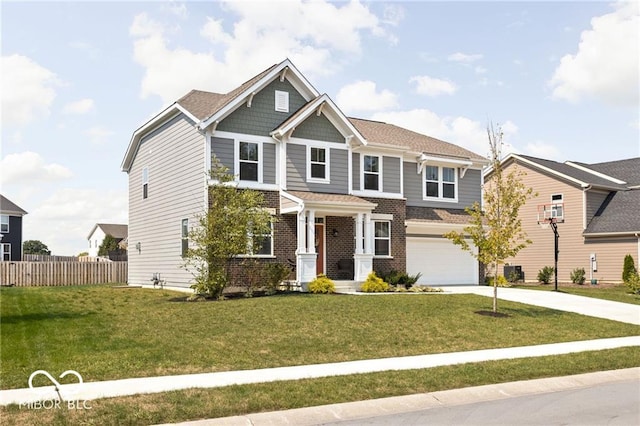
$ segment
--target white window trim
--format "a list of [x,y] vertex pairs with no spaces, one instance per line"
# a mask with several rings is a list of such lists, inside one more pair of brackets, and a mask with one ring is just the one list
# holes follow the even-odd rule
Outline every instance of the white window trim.
[[[275,258],[274,251],[274,225],[273,220],[270,224],[271,231],[270,234],[270,242],[271,240],[270,248],[270,254],[260,254],[246,253],[238,255],[237,257],[244,258]],[[251,243],[253,238],[253,234],[251,232],[247,232],[247,250],[253,245],[249,243]]]
[[[377,194],[383,192],[383,155],[379,154],[366,154],[364,153],[360,155],[360,190],[363,192],[373,193]],[[378,176],[378,190],[369,189],[365,189],[365,179],[364,160],[365,156],[376,157],[379,159],[379,171],[377,172]],[[365,172],[371,174],[376,172]]]
[[[306,181],[311,183],[315,183],[330,184],[330,148],[325,146],[313,145],[307,145],[306,150],[306,161],[307,177]],[[311,149],[323,149],[325,152],[325,178],[319,178],[311,177],[312,164],[311,157]],[[317,164],[323,164],[318,162]]]
[[[8,261],[11,261],[11,243],[2,243],[0,244],[0,248],[1,254],[0,261],[4,261],[5,260],[4,258],[5,254],[8,254]],[[7,247],[8,247],[8,251],[4,249]]]
[[[1,220],[0,228],[0,232],[5,233],[10,233],[10,216],[8,215],[1,215],[1,217],[0,222]],[[6,224],[6,230],[2,230],[2,226],[4,225]],[[5,217],[6,219],[6,223],[4,221]]]
[[[236,175],[236,180],[240,182],[263,183],[263,150],[262,143],[256,141],[237,139],[234,145],[234,159]],[[246,143],[253,144],[257,145],[258,153],[258,159],[255,163],[257,164],[257,181],[241,180],[240,177],[240,166],[241,162],[254,163],[253,161],[245,160],[240,159],[240,143]]]
[[[142,191],[143,199],[147,199],[148,197],[148,191],[149,175],[149,171],[148,167],[143,167],[142,172]],[[145,185],[146,187],[146,196],[145,193]]]
[[[189,242],[189,219],[187,218],[182,218],[180,222],[181,244],[181,257],[185,257],[186,253],[183,250],[184,244],[185,239],[187,243],[187,248],[188,250]],[[184,227],[185,220],[186,222],[186,227],[187,233],[185,236],[184,232],[185,228]]]
[[[389,259],[393,258],[391,251],[392,231],[391,220],[380,220],[372,219],[374,232],[372,232],[373,244],[372,243],[374,258],[384,258]],[[388,224],[389,236],[384,238],[377,238],[375,235],[375,224],[380,222]],[[379,255],[375,254],[375,240],[384,240],[388,241],[388,247],[389,255]]]
[[[459,196],[459,169],[456,167],[452,167],[448,165],[429,164],[423,168],[421,175],[423,200],[453,203],[457,203]],[[427,196],[426,187],[427,179],[426,181],[427,166],[438,167],[438,197]],[[447,198],[443,197],[443,183],[444,185],[443,176],[443,168],[452,168],[454,171],[454,198]]]

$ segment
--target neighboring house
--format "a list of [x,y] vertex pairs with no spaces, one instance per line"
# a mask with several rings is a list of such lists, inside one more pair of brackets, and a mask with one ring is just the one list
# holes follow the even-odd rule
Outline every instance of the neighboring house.
[[115,238],[121,247],[122,242],[127,240],[128,232],[128,226],[123,224],[113,224],[97,223],[92,229],[87,238],[89,245],[88,254],[92,257],[97,257],[100,245],[102,245],[105,236],[109,234]]
[[[502,162],[505,172],[516,166],[527,174],[522,178],[525,185],[534,189],[539,195],[521,208],[519,215],[524,229],[533,243],[518,254],[515,258],[507,260],[511,265],[521,266],[527,281],[535,281],[539,270],[546,266],[554,266],[554,235],[552,229],[538,225],[546,218],[556,217],[558,222],[559,247],[558,277],[560,281],[570,281],[570,273],[577,268],[585,268],[587,280],[592,278],[610,282],[620,282],[625,254],[631,254],[637,266],[640,253],[640,158],[593,164],[570,162],[563,163],[522,155],[509,154]],[[489,170],[485,178],[489,183],[491,175]]]
[[189,286],[194,278],[183,266],[182,254],[188,243],[188,233],[207,206],[208,171],[215,157],[235,175],[239,187],[263,191],[268,208],[277,219],[261,251],[250,256],[265,261],[295,264],[297,281],[304,284],[323,273],[335,280],[362,282],[370,271],[406,271],[411,274],[422,273],[420,282],[433,285],[452,284],[479,284],[478,261],[441,236],[451,230],[462,230],[468,219],[463,208],[481,200],[482,172],[486,159],[460,147],[386,123],[346,117],[328,96],[317,91],[288,59],[267,69],[227,94],[220,94],[193,90],[134,132],[121,166],[129,176],[129,284],[148,284],[154,273],[160,273],[169,285]]
[[22,218],[27,212],[5,197],[0,194],[0,261],[22,261],[22,245],[23,241],[22,234]]

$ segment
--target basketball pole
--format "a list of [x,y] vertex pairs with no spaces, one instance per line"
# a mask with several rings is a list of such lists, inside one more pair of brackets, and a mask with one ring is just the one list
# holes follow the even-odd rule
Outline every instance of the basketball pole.
[[559,250],[558,246],[559,240],[559,235],[557,229],[557,225],[556,220],[550,217],[549,222],[554,233],[554,267],[555,287],[554,291],[558,292],[558,264]]

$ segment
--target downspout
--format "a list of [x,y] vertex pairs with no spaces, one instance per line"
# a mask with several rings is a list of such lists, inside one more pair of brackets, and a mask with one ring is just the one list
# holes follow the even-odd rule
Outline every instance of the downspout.
[[638,240],[638,244],[637,252],[638,250],[637,257],[637,265],[640,265],[640,233],[636,233],[634,235]]

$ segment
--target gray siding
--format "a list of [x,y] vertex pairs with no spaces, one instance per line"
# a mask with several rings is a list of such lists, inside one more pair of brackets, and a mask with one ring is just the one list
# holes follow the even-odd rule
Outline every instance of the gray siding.
[[213,157],[217,157],[220,162],[225,166],[232,172],[234,172],[234,140],[226,138],[212,137],[211,140],[211,147],[212,161]]
[[[191,283],[192,275],[182,267],[181,246],[181,220],[187,218],[192,226],[196,223],[195,216],[205,211],[206,180],[205,171],[205,137],[198,132],[187,118],[180,115],[143,138],[129,173],[129,236],[130,246],[128,262],[128,283],[134,285],[149,285],[153,273],[161,273],[161,277],[170,285],[188,287]],[[142,199],[142,171],[145,167],[149,169],[148,198]],[[135,247],[139,241],[141,245],[140,253]]]
[[[307,102],[294,88],[287,80],[281,82],[278,78],[255,95],[250,108],[245,103],[241,105],[218,125],[217,130],[238,133],[267,136],[284,121]],[[289,113],[275,111],[275,92],[276,90],[289,92]]]
[[586,223],[588,224],[600,207],[609,193],[610,192],[606,192],[594,191],[592,190],[587,192],[587,202],[586,209],[587,207],[586,216]]
[[352,153],[352,186],[353,184],[352,190],[356,191],[360,190],[360,157],[358,153]]
[[383,175],[383,191],[389,193],[401,193],[401,183],[400,185],[401,175],[400,171],[401,163],[401,159],[393,157],[388,157],[384,156],[382,161]]
[[348,150],[332,149],[329,151],[330,161],[330,184],[307,182],[306,179],[307,161],[306,154],[306,146],[301,145],[287,144],[287,189],[291,190],[306,191],[329,193],[348,193]]
[[263,143],[263,182],[267,184],[276,184],[276,145],[269,143]]
[[481,202],[481,170],[468,169],[463,179],[458,176],[458,203],[431,201],[427,201],[423,200],[423,174],[417,174],[417,168],[416,163],[408,162],[404,162],[404,195],[407,200],[407,206],[411,206],[443,208],[458,208],[462,209],[473,204],[476,201]]
[[340,143],[344,143],[345,139],[341,134],[325,116],[324,113],[317,117],[317,114],[313,114],[296,128],[292,135],[293,137],[307,139]]

